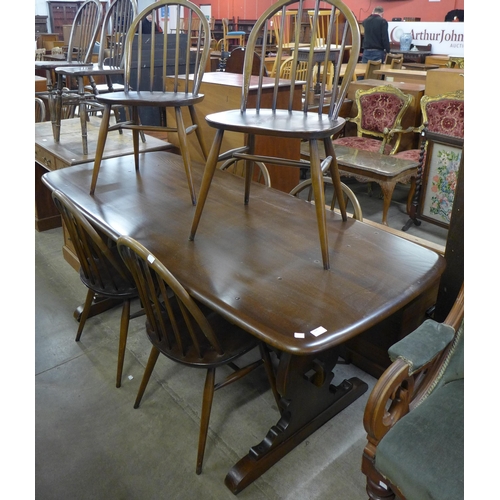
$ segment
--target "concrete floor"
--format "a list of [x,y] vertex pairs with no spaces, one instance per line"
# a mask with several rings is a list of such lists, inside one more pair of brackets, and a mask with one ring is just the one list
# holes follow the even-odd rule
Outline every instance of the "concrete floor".
[[[131,320],[122,387],[115,388],[115,377],[120,309],[115,309],[88,320],[80,342],[75,342],[77,323],[72,313],[84,300],[86,291],[77,274],[62,257],[62,229],[56,229],[35,234],[36,256],[36,379],[36,475],[35,486],[37,500],[97,499],[114,500],[190,499],[216,500],[235,498],[224,485],[224,477],[233,464],[248,452],[249,447],[258,444],[279,418],[263,369],[215,393],[203,472],[200,476],[194,474],[204,371],[180,366],[161,356],[139,409],[134,409],[133,404],[151,346],[143,331],[144,318]],[[336,380],[357,376],[369,384],[369,391],[325,425],[237,496],[241,499],[295,499],[300,500],[317,499],[356,500],[366,498],[360,463],[365,440],[362,418],[368,394],[375,382],[374,378],[352,365],[339,365]],[[367,197],[366,186],[350,184],[357,192],[365,217],[379,222],[382,202],[376,195]],[[403,187],[395,193],[389,216],[389,225],[400,229],[405,222],[404,205],[407,188]],[[447,232],[425,222],[418,228],[411,228],[410,233],[444,245]]]

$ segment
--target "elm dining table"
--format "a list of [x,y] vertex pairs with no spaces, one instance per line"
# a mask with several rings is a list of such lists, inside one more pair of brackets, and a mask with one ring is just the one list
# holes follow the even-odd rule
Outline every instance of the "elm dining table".
[[[435,296],[445,264],[444,257],[406,240],[351,219],[344,222],[334,211],[327,214],[331,256],[331,270],[324,271],[316,231],[316,217],[313,205],[277,190],[253,183],[250,204],[244,205],[243,179],[227,172],[216,170],[204,213],[204,220],[194,241],[188,240],[194,212],[180,156],[167,152],[141,153],[139,171],[135,170],[133,157],[125,156],[104,160],[95,194],[89,196],[92,162],[46,173],[42,180],[49,189],[62,191],[77,204],[93,224],[115,241],[120,235],[130,235],[144,245],[165,264],[194,297],[265,342],[279,353],[276,378],[280,401],[277,422],[259,444],[250,447],[249,452],[230,469],[225,479],[226,486],[236,495],[301,442],[366,391],[368,385],[356,377],[333,384],[333,370],[338,361],[340,345],[404,308],[411,310],[409,323],[422,320],[430,295]],[[195,186],[201,183],[203,166],[195,162],[192,167]],[[407,324],[403,333],[409,333],[415,324]]]

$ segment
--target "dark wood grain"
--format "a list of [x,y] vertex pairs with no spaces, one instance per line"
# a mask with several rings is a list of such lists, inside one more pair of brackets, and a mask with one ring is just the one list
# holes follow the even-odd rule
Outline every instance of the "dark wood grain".
[[[249,205],[244,205],[244,179],[216,169],[204,211],[204,221],[194,242],[188,239],[195,208],[190,202],[181,157],[167,152],[143,153],[137,173],[131,157],[109,159],[102,162],[99,187],[94,196],[89,195],[92,163],[51,172],[43,176],[43,182],[51,189],[59,189],[72,199],[98,227],[113,239],[129,234],[145,246],[166,265],[191,295],[280,352],[276,378],[280,417],[260,443],[249,448],[249,453],[230,469],[226,477],[226,485],[234,493],[241,491],[317,429],[365,392],[368,384],[356,377],[334,384],[333,371],[344,343],[406,308],[410,311],[420,299],[435,290],[444,267],[444,257],[411,242],[353,219],[344,222],[339,215],[327,210],[327,227],[330,239],[331,266],[328,271],[323,269],[320,247],[318,243],[315,207],[308,202],[253,182]],[[193,163],[194,185],[201,183],[202,165]],[[321,325],[327,331],[316,338],[309,332]],[[305,338],[295,338],[294,332],[305,333]]]
[[[431,251],[398,237],[351,219],[344,222],[334,213],[328,211],[328,229],[331,242],[331,270],[325,271],[322,266],[320,249],[317,241],[315,211],[311,204],[280,192],[254,184],[249,205],[243,205],[243,180],[226,172],[216,171],[211,192],[206,203],[204,220],[194,241],[189,241],[189,232],[194,210],[189,198],[180,156],[164,152],[153,152],[143,155],[140,170],[136,175],[133,158],[127,156],[103,161],[102,179],[94,197],[88,194],[93,164],[86,164],[48,173],[42,178],[49,188],[60,189],[81,206],[90,218],[114,239],[122,234],[131,235],[147,247],[172,270],[184,286],[198,298],[273,346],[290,353],[311,354],[339,344],[376,324],[419,296],[437,279],[444,269],[444,259]],[[329,332],[318,337],[307,335],[305,339],[294,339],[294,332],[308,332],[320,325]],[[200,184],[202,166],[193,164],[194,183]]]

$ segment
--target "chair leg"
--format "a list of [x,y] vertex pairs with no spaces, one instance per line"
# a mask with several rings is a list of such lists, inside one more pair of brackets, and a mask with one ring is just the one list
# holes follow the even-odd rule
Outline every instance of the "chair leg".
[[148,384],[150,378],[155,366],[157,360],[159,356],[160,352],[157,348],[153,346],[151,350],[150,354],[141,383],[134,405],[134,408],[138,408],[142,399],[142,397]]
[[215,368],[211,368],[207,370],[204,390],[201,417],[198,450],[196,469],[196,474],[201,474],[204,454],[205,449],[212,404],[214,392],[215,374]]
[[280,402],[281,398],[277,390],[276,383],[276,379],[271,360],[268,348],[262,341],[259,345],[259,349],[263,360],[264,366],[271,388],[274,397],[279,409],[280,409]]
[[63,86],[62,75],[58,75],[57,78],[56,88],[51,91],[48,96],[49,112],[52,124],[53,133],[53,137],[55,142],[59,142],[60,138],[60,131],[62,115],[62,98]]
[[100,167],[102,160],[106,141],[108,132],[111,110],[111,105],[105,105],[102,112],[101,124],[99,130],[97,143],[94,164],[92,177],[90,189],[90,195],[94,194],[98,176]]
[[324,269],[327,270],[330,268],[329,260],[328,239],[326,221],[325,196],[323,182],[323,173],[321,169],[321,163],[317,139],[312,139],[309,141],[310,149],[311,180],[313,189],[318,228],[323,264]]
[[[133,146],[134,152],[135,168],[137,172],[139,169],[139,130],[135,129],[132,129]],[[139,114],[139,110],[137,106],[132,106],[132,120],[133,124],[138,125],[140,122]]]
[[127,341],[130,312],[130,300],[126,300],[123,304],[121,318],[119,343],[118,358],[117,368],[116,385],[117,388],[121,387],[121,383],[124,361],[126,345]]
[[342,185],[335,152],[331,138],[324,139],[324,143],[326,155],[332,157],[332,161],[330,165],[330,172],[335,192],[338,198],[339,202],[339,209],[341,213],[342,219],[344,222],[347,221],[347,216],[344,198],[342,194]]
[[188,143],[186,131],[182,114],[182,109],[179,107],[175,107],[176,125],[180,149],[184,165],[185,172],[191,197],[192,203],[194,205],[196,205],[196,195],[192,176],[191,167],[191,160],[189,152],[190,147]]
[[87,114],[87,106],[84,98],[85,96],[83,77],[78,77],[79,108],[79,111],[81,126],[83,154],[88,156],[87,126],[88,117]]
[[208,157],[204,172],[200,189],[199,196],[193,220],[189,240],[194,240],[197,229],[208,193],[213,176],[216,168],[224,132],[222,129],[217,129],[215,137]]
[[86,321],[88,317],[93,300],[95,294],[89,289],[88,289],[84,306],[82,312],[80,316],[79,324],[75,341],[79,341]]
[[[253,173],[255,162],[251,160],[245,160],[245,181],[244,200],[244,204],[248,205],[250,197],[250,190],[252,181]],[[255,155],[255,134],[248,134],[247,139],[248,155]]]
[[202,151],[203,156],[205,160],[208,158],[209,151],[202,131],[196,110],[194,106],[190,106],[188,107],[193,125],[196,125],[195,132]]

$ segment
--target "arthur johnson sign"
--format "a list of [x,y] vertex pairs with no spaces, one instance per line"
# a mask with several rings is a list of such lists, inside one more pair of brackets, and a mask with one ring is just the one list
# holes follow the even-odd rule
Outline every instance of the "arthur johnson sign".
[[464,23],[442,22],[389,22],[389,37],[391,42],[399,42],[400,36],[404,33],[411,33],[413,39],[412,43],[416,45],[425,45],[432,44],[431,51],[434,54],[439,54],[459,56],[463,56],[465,44],[464,39]]

